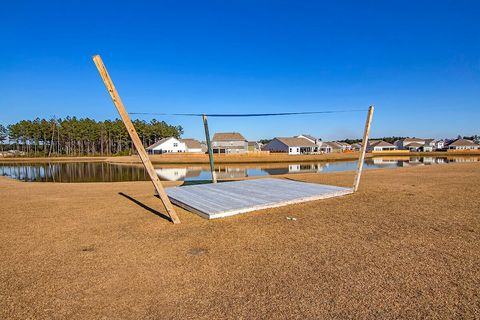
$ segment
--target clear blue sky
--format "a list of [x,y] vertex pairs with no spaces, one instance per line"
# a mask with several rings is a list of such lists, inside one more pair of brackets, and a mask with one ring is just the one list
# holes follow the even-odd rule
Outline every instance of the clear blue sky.
[[[100,53],[128,110],[148,112],[278,112],[367,108],[370,103],[376,106],[372,136],[403,135],[439,138],[480,133],[480,1],[300,1],[220,1],[130,1],[123,4],[119,1],[3,1],[0,12],[0,123],[6,124],[22,119],[73,115],[98,119],[114,119],[117,114],[91,59],[92,55]],[[240,131],[249,139],[255,139],[309,133],[328,139],[360,137],[366,114],[345,114],[247,119],[210,119],[211,131]],[[186,137],[204,138],[200,119],[163,117],[168,123],[184,125]]]

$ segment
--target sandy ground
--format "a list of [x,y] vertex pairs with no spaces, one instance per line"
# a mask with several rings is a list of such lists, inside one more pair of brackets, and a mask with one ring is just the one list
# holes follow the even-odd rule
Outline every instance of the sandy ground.
[[[187,319],[261,318],[265,319],[392,318],[453,318],[480,319],[480,164],[449,164],[409,168],[366,170],[359,193],[352,195],[255,212],[220,220],[207,221],[178,208],[181,225],[173,225],[162,217],[159,200],[152,197],[152,188],[149,182],[73,184],[24,183],[0,177],[0,319]],[[290,175],[295,179],[349,186],[353,177],[352,171],[339,173]],[[286,218],[296,216],[297,222]]]

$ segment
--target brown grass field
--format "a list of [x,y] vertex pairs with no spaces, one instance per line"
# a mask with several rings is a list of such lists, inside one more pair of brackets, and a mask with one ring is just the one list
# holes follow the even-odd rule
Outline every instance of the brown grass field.
[[[163,218],[159,200],[152,196],[153,188],[149,182],[68,184],[24,183],[0,177],[0,319],[328,319],[332,318],[379,319],[480,319],[480,165],[474,163],[371,170],[365,171],[359,192],[353,195],[264,210],[219,220],[208,221],[178,208],[181,224],[175,226]],[[353,179],[353,172],[290,175],[295,179],[314,182],[350,186]],[[286,218],[296,216],[297,222]]]

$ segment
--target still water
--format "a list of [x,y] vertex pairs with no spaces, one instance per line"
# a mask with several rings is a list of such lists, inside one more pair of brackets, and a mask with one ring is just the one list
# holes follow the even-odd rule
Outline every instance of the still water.
[[[150,180],[142,166],[119,165],[101,162],[33,163],[0,163],[0,175],[23,181],[34,182],[109,182]],[[218,179],[226,179],[294,173],[308,173],[333,172],[355,170],[357,166],[357,161],[302,163],[268,163],[241,165],[237,164],[216,166],[216,172]],[[389,168],[441,164],[460,162],[480,162],[480,157],[476,156],[470,157],[426,157],[374,158],[365,160],[364,169]],[[157,173],[161,180],[178,181],[176,180],[188,181],[209,180],[211,176],[207,166],[180,165],[175,167],[171,166],[156,166]]]

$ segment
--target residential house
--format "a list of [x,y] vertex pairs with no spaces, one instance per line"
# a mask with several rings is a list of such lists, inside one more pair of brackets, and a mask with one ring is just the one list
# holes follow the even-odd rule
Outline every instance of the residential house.
[[184,143],[186,148],[186,152],[193,153],[203,153],[201,143],[197,140],[189,138],[190,139],[180,139],[179,141]]
[[417,151],[429,152],[445,148],[444,147],[444,142],[441,140],[432,139],[410,138],[406,138],[404,139],[395,141],[394,145],[395,144],[399,150],[408,150],[412,152],[419,152]]
[[480,147],[480,145],[478,144],[477,144],[471,140],[465,139],[457,139],[448,145],[448,150],[478,150]]
[[284,152],[290,155],[295,155],[309,153],[314,152],[318,152],[318,145],[317,145],[308,139],[304,138],[292,137],[276,137],[264,146],[264,150],[267,150],[271,152]]
[[230,132],[228,133],[215,133],[212,140],[212,149],[213,153],[223,153],[227,154],[240,153],[246,153],[248,150],[248,141],[240,133],[236,132]]
[[359,151],[360,150],[362,145],[360,144],[362,143],[355,143],[351,145],[352,150],[357,151]]
[[349,144],[345,142],[335,142],[341,146],[343,152],[349,151],[352,150],[352,146]]
[[256,141],[248,141],[248,151],[251,152],[257,152],[261,150],[262,144]]
[[344,148],[344,146],[336,142],[325,142],[325,144],[329,146],[331,148],[331,152],[343,152]]
[[397,149],[402,150],[416,151],[425,144],[425,140],[424,139],[416,138],[406,138],[404,139],[395,141],[394,144],[397,148]]
[[182,142],[174,137],[168,137],[160,140],[159,140],[153,144],[146,148],[146,151],[151,154],[176,153],[179,152],[186,152],[186,146],[184,142]]
[[327,143],[322,141],[321,139],[313,137],[312,135],[304,134],[300,135],[295,137],[298,138],[302,138],[306,139],[315,144],[318,146],[317,151],[314,152],[327,153],[333,152],[332,151],[332,147]]
[[367,151],[385,151],[396,150],[397,148],[397,146],[382,140],[370,140],[372,141],[368,141],[367,147]]

